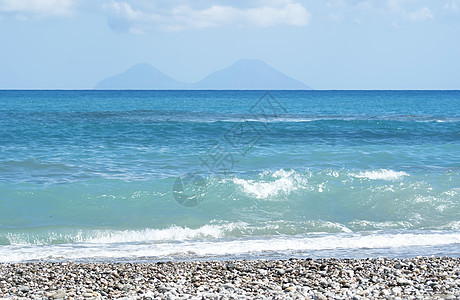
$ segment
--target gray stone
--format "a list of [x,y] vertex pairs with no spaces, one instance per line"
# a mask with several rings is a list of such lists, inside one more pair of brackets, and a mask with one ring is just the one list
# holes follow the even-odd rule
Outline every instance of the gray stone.
[[53,299],[64,299],[66,295],[65,291],[59,290],[57,291],[51,292],[46,294],[47,297]]
[[394,295],[400,295],[402,291],[400,287],[394,287],[391,289],[391,293]]
[[235,286],[232,284],[230,283],[226,283],[222,285],[223,288],[228,289],[235,289]]
[[396,280],[397,284],[401,286],[407,285],[411,285],[413,284],[412,281],[402,277],[398,277]]
[[291,287],[287,287],[286,289],[283,289],[288,292],[292,292],[296,290],[296,287],[294,286],[289,286]]
[[93,293],[89,293],[87,292],[86,294],[85,292],[82,296],[86,298],[90,298],[94,297]]
[[268,273],[268,271],[264,269],[259,269],[257,270],[261,275],[266,276]]
[[321,293],[317,293],[315,296],[317,297],[314,297],[318,300],[327,300],[327,297],[325,296]]
[[30,287],[26,286],[19,286],[18,291],[21,292],[25,293],[30,291]]
[[322,287],[326,287],[330,284],[328,282],[325,278],[321,278],[320,282],[319,282]]

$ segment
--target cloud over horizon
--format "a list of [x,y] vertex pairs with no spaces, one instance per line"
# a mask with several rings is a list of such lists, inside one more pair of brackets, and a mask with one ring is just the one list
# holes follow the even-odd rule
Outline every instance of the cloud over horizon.
[[415,11],[409,12],[409,19],[412,21],[422,21],[430,19],[433,19],[433,14],[429,8],[427,7],[423,7]]
[[75,14],[75,2],[72,0],[20,0],[22,1],[14,0],[0,0],[0,14],[9,15],[22,20],[40,18],[44,17],[59,16],[63,16],[67,17]]
[[194,3],[190,1],[157,1],[153,3],[149,1],[114,1],[104,3],[105,10],[108,14],[108,21],[111,28],[118,31],[127,31],[133,33],[143,33],[151,31],[179,31],[229,26],[244,27],[268,27],[280,25],[297,26],[307,26],[311,17],[310,12],[301,4],[292,0],[248,1],[244,7],[236,7],[233,2],[202,1]]
[[[355,23],[361,24],[363,19],[372,22],[377,17],[386,18],[388,24],[397,24],[401,21],[415,22],[426,21],[434,18],[434,10],[426,5],[426,1],[416,0],[388,0],[384,1],[374,0],[331,0],[326,3],[329,9],[328,18],[336,22],[351,21]],[[452,0],[446,4],[438,3],[444,6],[444,10],[448,9],[454,11],[456,7],[456,0]]]

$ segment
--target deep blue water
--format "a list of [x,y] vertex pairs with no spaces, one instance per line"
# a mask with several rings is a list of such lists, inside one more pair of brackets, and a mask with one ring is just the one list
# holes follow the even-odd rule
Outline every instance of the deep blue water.
[[0,91],[0,257],[1,261],[72,260],[129,260],[300,257],[307,256],[325,257],[444,255],[459,256],[460,242],[460,91],[87,91]]

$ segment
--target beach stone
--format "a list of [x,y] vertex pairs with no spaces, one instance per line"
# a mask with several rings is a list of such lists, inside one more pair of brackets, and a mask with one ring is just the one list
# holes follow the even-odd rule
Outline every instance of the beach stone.
[[402,291],[400,287],[394,287],[391,289],[391,293],[394,295],[400,295]]
[[332,282],[331,285],[332,288],[336,290],[338,290],[342,287],[341,286],[338,282]]
[[90,298],[94,297],[93,293],[92,293],[86,292],[88,293],[84,293],[82,296],[86,298]]
[[317,297],[314,297],[318,300],[327,300],[327,297],[321,293],[317,293],[315,296]]
[[394,268],[399,269],[401,269],[403,266],[403,264],[399,262],[395,264],[394,267]]
[[232,263],[227,263],[226,265],[226,269],[231,270],[233,270],[237,267]]
[[262,274],[260,275],[266,276],[268,273],[268,271],[264,269],[258,269],[258,271],[257,269],[258,273]]
[[284,289],[284,290],[288,292],[291,292],[296,291],[296,287],[294,286],[290,286]]
[[319,284],[323,287],[327,287],[329,285],[328,281],[324,278],[322,278],[319,283],[321,283]]
[[222,285],[223,288],[230,289],[235,289],[235,286],[233,284],[229,283],[226,283]]
[[59,290],[58,291],[50,292],[46,294],[47,297],[53,299],[64,299],[66,295],[65,291]]
[[412,285],[412,281],[402,277],[398,277],[396,280],[397,284],[401,286],[408,285]]
[[30,291],[30,287],[26,286],[19,286],[18,291],[21,292],[25,293]]

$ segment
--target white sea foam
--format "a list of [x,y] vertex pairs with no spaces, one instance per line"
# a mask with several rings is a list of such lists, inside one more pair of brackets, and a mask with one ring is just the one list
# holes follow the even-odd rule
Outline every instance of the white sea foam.
[[324,226],[327,227],[341,230],[343,232],[351,233],[352,231],[344,225],[339,223],[331,222],[324,222]]
[[[286,122],[291,123],[295,123],[310,122],[315,121],[314,119],[300,118],[284,118],[280,117],[276,118],[251,118],[244,117],[240,118],[232,119],[227,119],[208,121],[212,123],[217,122],[239,122],[237,123],[246,122],[268,123],[282,123]],[[209,122],[207,121],[200,121],[203,122]]]
[[280,195],[288,195],[294,191],[305,188],[306,179],[304,178],[293,170],[287,171],[282,169],[274,172],[265,172],[260,175],[260,179],[254,180],[249,179],[233,178],[232,181],[241,187],[245,194],[259,199],[263,199]]
[[358,178],[366,178],[372,180],[384,180],[393,181],[402,179],[405,176],[410,176],[409,174],[403,171],[397,171],[385,169],[379,169],[381,170],[363,171],[359,173],[350,173],[350,177],[351,176]]
[[95,236],[88,239],[87,242],[94,243],[113,243],[140,242],[163,241],[178,241],[202,239],[217,238],[223,237],[225,228],[223,226],[213,225],[205,225],[197,229],[193,229],[186,227],[172,226],[165,229],[147,229],[136,231],[137,230],[114,231],[103,231],[97,232]]
[[219,224],[208,224],[198,228],[194,229],[188,227],[172,226],[168,228],[160,229],[124,230],[76,230],[48,231],[40,233],[9,233],[4,236],[11,245],[20,246],[43,245],[47,245],[55,243],[88,243],[97,244],[103,243],[107,244],[118,243],[150,243],[170,241],[180,242],[188,240],[217,239],[226,236],[226,233],[238,228],[243,228],[248,225],[243,222],[235,222],[237,223]]
[[[460,232],[439,233],[435,231],[426,233],[414,232],[408,232],[396,234],[382,233],[377,232],[368,234],[348,233],[321,235],[281,236],[258,239],[251,238],[227,240],[210,240],[174,242],[167,242],[150,244],[120,243],[109,244],[103,243],[89,243],[39,246],[31,246],[25,247],[17,245],[12,245],[0,247],[0,262],[6,262],[64,260],[102,260],[131,259],[135,260],[208,258],[213,257],[235,257],[256,256],[271,253],[303,253],[307,255],[313,251],[322,251],[347,250],[359,253],[360,249],[387,249],[387,251],[404,247],[426,246],[437,247],[460,244]],[[418,249],[416,255],[421,254]]]
[[411,223],[407,221],[381,221],[381,222],[365,220],[356,220],[349,223],[353,229],[354,228],[358,228],[355,230],[374,230],[379,229],[377,230],[388,229],[398,229],[402,228],[407,229],[412,227]]

